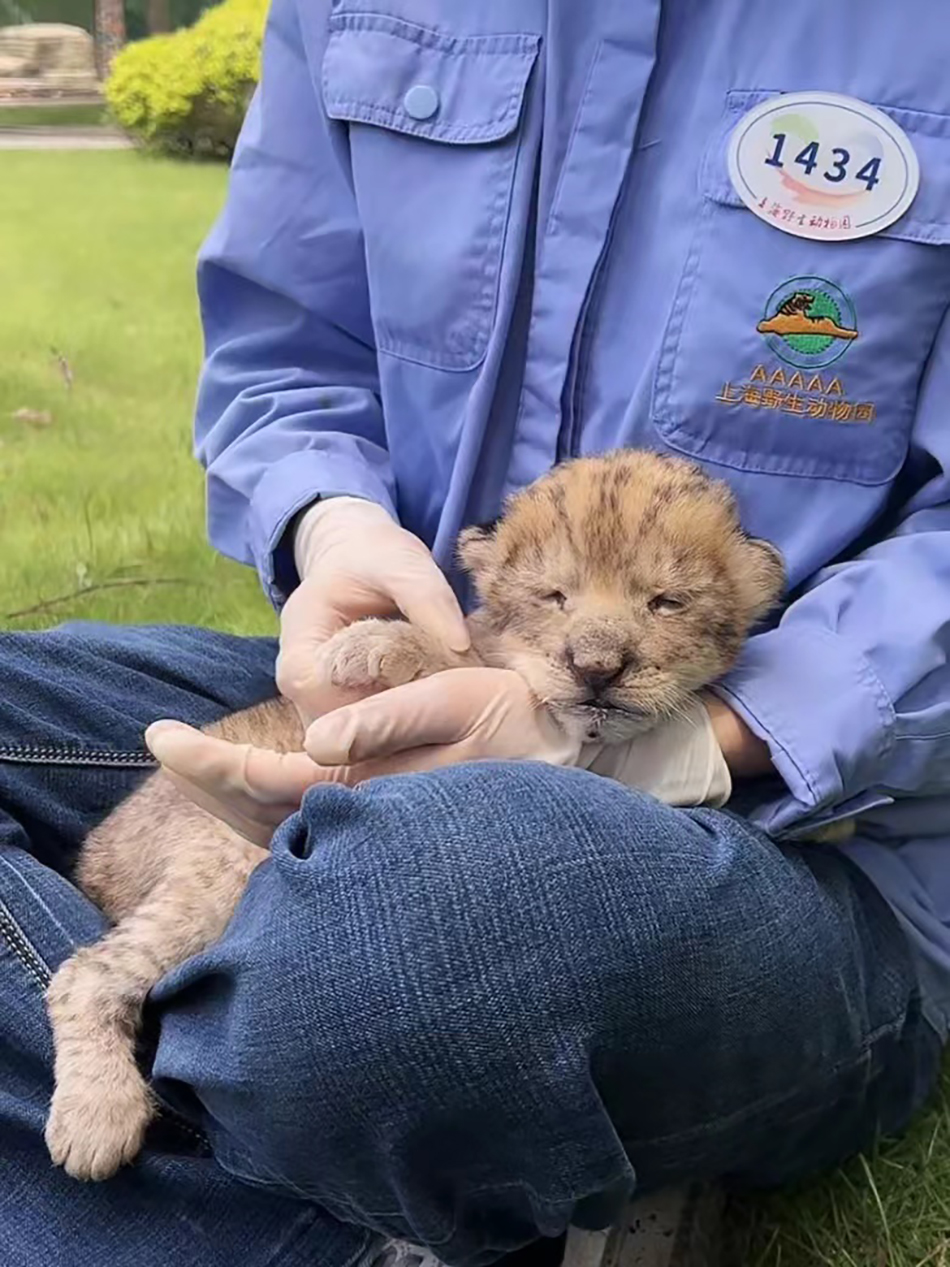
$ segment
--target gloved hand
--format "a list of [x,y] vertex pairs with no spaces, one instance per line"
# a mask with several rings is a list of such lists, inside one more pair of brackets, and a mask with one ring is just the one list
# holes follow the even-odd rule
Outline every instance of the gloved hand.
[[375,696],[320,719],[311,726],[305,739],[308,756],[324,767],[334,767],[333,779],[351,784],[379,775],[424,770],[475,760],[538,760],[560,765],[576,765],[648,793],[670,805],[721,807],[732,794],[732,779],[704,702],[695,699],[683,712],[624,744],[579,746],[535,700],[520,675],[501,669],[466,669],[442,673]]
[[367,698],[319,719],[307,730],[307,754],[282,755],[244,745],[234,745],[179,724],[163,722],[150,727],[145,738],[151,750],[185,794],[256,843],[266,844],[277,825],[298,807],[307,788],[319,783],[337,781],[351,786],[370,778],[486,759],[503,760],[534,759],[562,765],[581,765],[676,805],[723,804],[731,792],[731,779],[703,704],[624,745],[579,747],[534,699],[520,675],[507,670],[476,668],[447,671]]
[[276,827],[298,810],[307,789],[325,779],[325,773],[303,753],[284,754],[246,744],[235,744],[174,720],[161,720],[152,724],[145,732],[146,744],[162,766],[164,772],[185,796],[253,843],[267,848]]
[[733,790],[730,770],[715,733],[709,711],[701,700],[694,700],[682,713],[663,722],[644,734],[624,744],[586,746],[582,751],[578,764],[596,773],[613,779],[629,787],[641,790],[670,805],[722,807],[729,799]]
[[276,674],[279,691],[294,703],[305,726],[313,719],[353,699],[332,686],[319,654],[322,644],[345,625],[368,616],[402,615],[451,649],[463,654],[471,645],[467,628],[452,590],[422,541],[396,524],[383,508],[370,501],[349,497],[334,497],[317,503],[301,515],[294,537],[295,559],[301,582],[283,607]]
[[577,765],[581,743],[570,737],[537,701],[522,676],[512,670],[480,667],[445,671],[372,696],[321,718],[311,725],[305,738],[306,753],[336,781],[352,784],[377,776],[432,769],[479,760],[536,760],[558,765]]
[[305,754],[280,754],[207,736],[188,726],[166,721],[153,724],[144,736],[150,749],[183,793],[253,842],[266,845],[278,824],[298,807],[307,788],[319,783],[336,782],[351,786],[374,777],[424,770],[479,760],[537,760],[564,765],[577,764],[581,745],[568,737],[547,711],[538,706],[522,677],[511,670],[483,668],[450,670],[374,695],[315,720],[307,732]]

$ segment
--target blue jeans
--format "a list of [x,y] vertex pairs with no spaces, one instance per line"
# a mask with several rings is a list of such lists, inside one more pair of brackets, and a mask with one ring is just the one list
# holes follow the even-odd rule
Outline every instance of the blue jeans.
[[274,643],[177,628],[118,630],[76,625],[45,634],[0,636],[0,1238],[9,1267],[203,1265],[349,1267],[366,1248],[371,1229],[425,1243],[450,1263],[476,1267],[540,1235],[607,1224],[630,1192],[709,1175],[742,1185],[778,1185],[830,1166],[907,1123],[937,1079],[941,1043],[923,1018],[911,956],[895,918],[869,881],[831,847],[778,845],[726,812],[673,810],[590,774],[530,764],[473,766],[376,782],[361,789],[317,788],[275,838],[272,859],[257,871],[224,940],[165,979],[153,995],[142,1054],[166,1108],[138,1164],[102,1186],[80,1185],[49,1165],[41,1135],[51,1084],[51,1049],[41,993],[52,971],[73,948],[100,935],[104,919],[65,877],[85,832],[143,777],[143,726],[166,714],[200,723],[271,694]]

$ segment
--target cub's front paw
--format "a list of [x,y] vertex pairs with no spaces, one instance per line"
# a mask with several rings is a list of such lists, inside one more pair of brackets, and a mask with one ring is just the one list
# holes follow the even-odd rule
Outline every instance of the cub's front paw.
[[121,1166],[132,1161],[141,1149],[146,1129],[154,1114],[154,1104],[146,1083],[134,1066],[118,1063],[114,1068],[102,1067],[87,1078],[69,1077],[57,1083],[45,1132],[45,1139],[52,1161],[76,1179],[98,1181],[111,1177]]
[[336,634],[325,646],[324,654],[328,657],[331,681],[338,688],[355,690],[380,690],[402,685],[433,672],[438,668],[428,636],[407,622],[370,619],[354,623]]

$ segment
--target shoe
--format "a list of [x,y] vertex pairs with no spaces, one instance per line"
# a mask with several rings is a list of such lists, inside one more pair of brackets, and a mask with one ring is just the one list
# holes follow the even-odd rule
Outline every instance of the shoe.
[[612,1227],[602,1232],[586,1232],[572,1227],[568,1233],[562,1267],[718,1267],[722,1253],[721,1235],[724,1198],[717,1186],[699,1183],[632,1199]]
[[[565,1238],[537,1242],[501,1259],[497,1267],[718,1267],[721,1255],[721,1236],[724,1196],[717,1186],[699,1183],[631,1199],[618,1220],[603,1232],[587,1232],[571,1227]],[[372,1245],[357,1267],[445,1267],[431,1251],[405,1241],[381,1240]]]
[[429,1250],[405,1241],[381,1238],[373,1243],[358,1263],[358,1267],[444,1267],[443,1263]]

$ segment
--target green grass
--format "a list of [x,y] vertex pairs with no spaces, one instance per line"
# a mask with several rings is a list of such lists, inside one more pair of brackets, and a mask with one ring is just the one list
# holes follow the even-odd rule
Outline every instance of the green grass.
[[[185,621],[241,631],[270,632],[274,620],[251,571],[216,556],[204,541],[202,476],[191,454],[191,413],[200,348],[193,279],[195,251],[222,201],[226,172],[213,165],[177,165],[131,153],[4,153],[0,210],[0,628],[23,629],[80,617],[127,622]],[[85,588],[111,585],[23,616],[13,614]],[[23,409],[51,415],[50,426],[35,426],[11,416]],[[68,389],[57,357],[64,356],[74,381]]]
[[[225,174],[215,165],[175,165],[129,153],[47,153],[4,153],[0,230],[0,628],[36,628],[69,618],[143,622],[181,621],[246,632],[269,632],[275,623],[251,572],[215,556],[204,541],[202,476],[191,455],[191,409],[201,346],[193,293],[193,255],[222,198]],[[950,1267],[950,1107],[945,1092],[908,1138],[792,1194],[741,1203],[732,1211],[730,1267]],[[21,617],[10,614],[78,590],[118,581],[169,582],[98,589]],[[19,409],[50,412],[50,426],[34,426],[10,416]],[[68,391],[53,347],[67,360],[74,380]]]
[[945,1075],[944,1084],[927,1112],[923,1113],[903,1140],[884,1143],[872,1158],[858,1158],[839,1171],[782,1194],[731,1205],[729,1224],[729,1248],[724,1267],[950,1267],[950,1085]]
[[76,105],[29,105],[0,107],[0,128],[45,126],[54,127],[87,127],[103,125],[108,122],[107,111],[103,105],[95,104],[80,104]]

